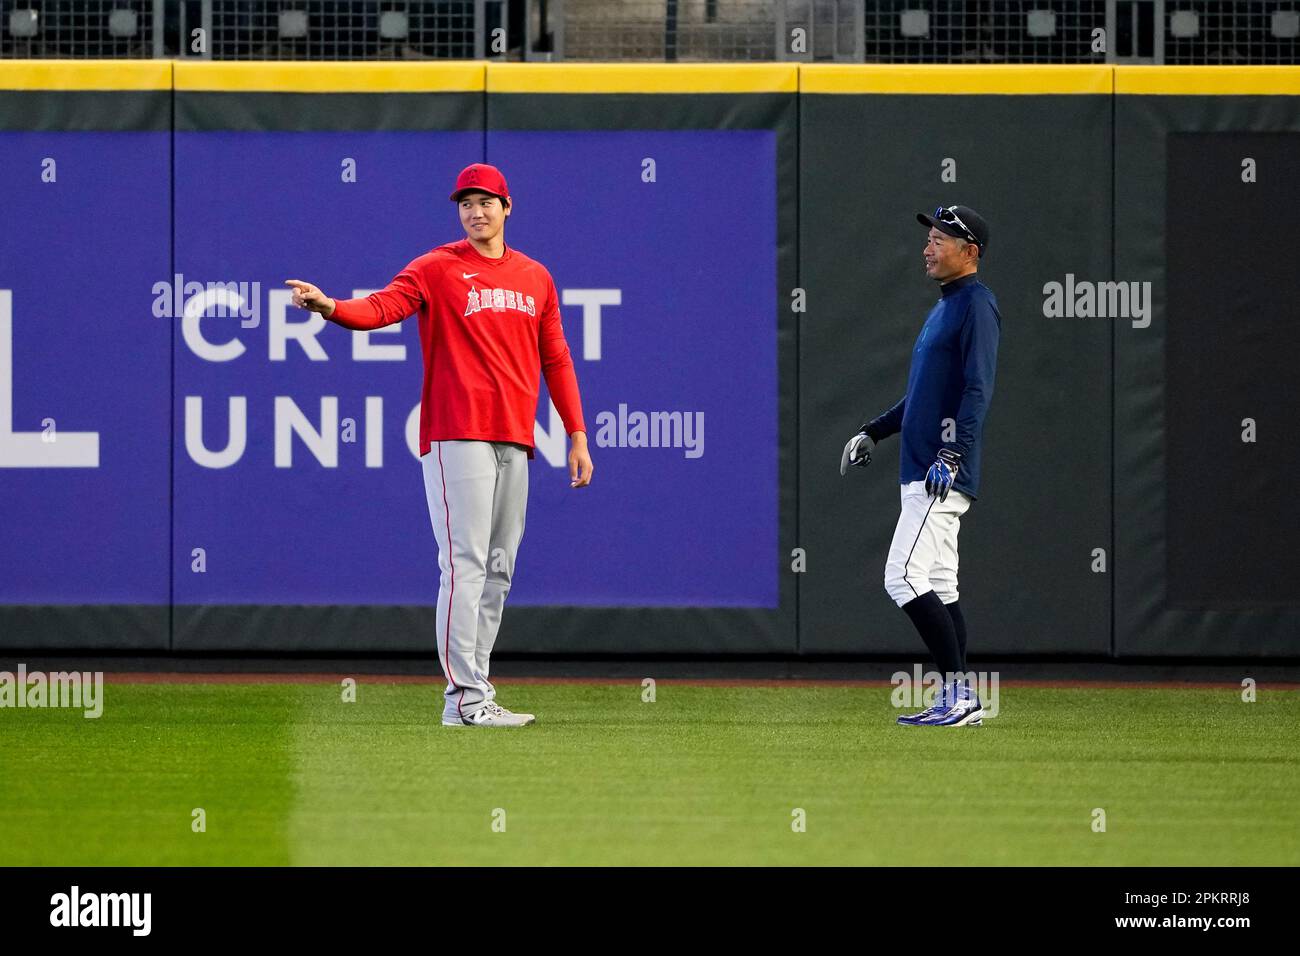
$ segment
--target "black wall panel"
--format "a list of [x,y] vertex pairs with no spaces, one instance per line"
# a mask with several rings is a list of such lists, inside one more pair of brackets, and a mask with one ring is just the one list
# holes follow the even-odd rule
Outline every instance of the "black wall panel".
[[[1154,307],[1150,327],[1117,324],[1115,359],[1116,546],[1115,639],[1117,656],[1295,656],[1300,653],[1300,562],[1294,557],[1300,519],[1287,502],[1297,464],[1296,339],[1295,271],[1284,250],[1291,234],[1287,218],[1297,199],[1294,171],[1300,130],[1300,101],[1288,96],[1174,96],[1122,95],[1115,97],[1116,277],[1152,284]],[[1255,421],[1255,442],[1242,441],[1246,418]],[[1242,180],[1247,159],[1255,161],[1255,182]]]
[[[925,231],[914,214],[952,203],[968,204],[989,220],[991,237],[980,278],[997,295],[1003,319],[995,390],[985,428],[982,492],[961,523],[960,591],[974,653],[1109,653],[1109,575],[1091,571],[1093,548],[1110,549],[1110,328],[1104,321],[1045,317],[1043,285],[1067,277],[1106,279],[1110,268],[1110,97],[1103,95],[804,95],[801,102],[800,279],[810,302],[800,330],[801,543],[808,551],[808,571],[801,576],[800,652],[913,653],[922,648],[914,630],[883,588],[883,570],[899,508],[898,438],[882,443],[871,466],[838,476],[841,447],[861,422],[889,408],[905,391],[911,350],[927,312],[939,297],[938,286],[922,272]],[[941,180],[948,160],[955,162],[955,183]]]

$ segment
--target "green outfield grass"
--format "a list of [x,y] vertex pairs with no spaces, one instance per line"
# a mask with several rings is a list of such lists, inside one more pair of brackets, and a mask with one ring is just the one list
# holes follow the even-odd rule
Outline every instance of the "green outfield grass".
[[[851,864],[1300,865],[1300,692],[1264,690],[1248,705],[1235,690],[1001,689],[1001,713],[981,728],[942,730],[896,727],[887,687],[714,688],[660,683],[655,703],[642,703],[640,685],[498,685],[503,704],[538,714],[538,724],[515,731],[441,727],[439,688],[362,678],[356,703],[341,703],[337,684],[113,684],[110,677],[101,719],[61,710],[0,710],[0,865]],[[191,832],[191,810],[206,810],[207,832]],[[1092,832],[1093,808],[1106,810],[1106,833]],[[793,809],[806,810],[806,832],[792,832]],[[493,813],[504,809],[506,832],[492,832]]]

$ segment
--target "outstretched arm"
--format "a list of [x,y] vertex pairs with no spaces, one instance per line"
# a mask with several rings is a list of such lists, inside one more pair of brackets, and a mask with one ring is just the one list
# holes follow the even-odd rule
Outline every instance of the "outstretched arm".
[[286,280],[286,284],[294,288],[293,305],[313,311],[338,324],[354,330],[373,330],[401,321],[418,311],[425,299],[415,266],[412,262],[383,289],[363,298],[339,300],[328,297],[317,287],[301,280]]

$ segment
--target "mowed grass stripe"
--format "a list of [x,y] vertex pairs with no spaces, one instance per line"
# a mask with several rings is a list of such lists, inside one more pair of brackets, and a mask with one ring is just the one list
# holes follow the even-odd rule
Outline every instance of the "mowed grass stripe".
[[[0,863],[146,863],[434,865],[561,864],[894,864],[1294,865],[1300,861],[1300,764],[1292,750],[1300,728],[1300,692],[1265,690],[1249,705],[1233,689],[1170,690],[1002,688],[999,715],[981,728],[951,731],[896,727],[888,689],[845,686],[770,688],[659,685],[656,703],[642,703],[640,685],[498,685],[503,704],[539,714],[538,726],[508,731],[440,726],[440,688],[360,678],[357,703],[342,703],[338,685],[110,685],[100,722],[59,711],[1,711]],[[191,806],[209,809],[208,834],[189,833]],[[793,809],[806,810],[807,831],[791,832]],[[1105,809],[1107,832],[1092,832],[1092,810]],[[491,829],[496,809],[505,810],[505,833]]]

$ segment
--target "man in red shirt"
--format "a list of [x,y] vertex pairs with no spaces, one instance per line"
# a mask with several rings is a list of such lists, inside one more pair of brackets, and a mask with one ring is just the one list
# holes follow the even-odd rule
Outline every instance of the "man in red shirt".
[[294,304],[353,330],[373,330],[418,314],[424,370],[420,425],[420,452],[430,516],[439,551],[440,581],[437,618],[437,653],[447,681],[442,724],[449,726],[522,726],[533,722],[533,715],[512,713],[496,703],[488,668],[524,527],[528,490],[528,460],[534,457],[535,412],[539,398],[539,367],[572,443],[568,461],[572,488],[586,487],[593,473],[574,365],[564,336],[555,284],[545,267],[504,243],[503,231],[513,205],[504,176],[493,166],[475,163],[463,169],[449,198],[457,204],[466,239],[440,246],[410,262],[384,289],[361,299],[334,300],[310,283],[290,279]]

